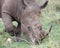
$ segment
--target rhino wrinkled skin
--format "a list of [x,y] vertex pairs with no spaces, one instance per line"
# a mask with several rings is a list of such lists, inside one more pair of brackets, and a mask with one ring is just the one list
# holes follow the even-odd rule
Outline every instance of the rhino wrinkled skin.
[[[51,26],[48,30],[48,31],[44,31],[42,30],[42,26],[39,19],[40,19],[40,16],[39,16],[41,12],[41,9],[45,8],[48,2],[48,0],[43,0],[40,4],[39,6],[38,3],[34,0],[0,0],[0,16],[2,19],[5,26],[5,31],[9,33],[10,33],[10,35],[14,36],[14,35],[18,37],[19,37],[22,31],[25,35],[30,44],[35,44],[35,42],[44,38],[45,36],[46,38],[46,36],[50,31],[49,30],[51,30]],[[12,22],[14,21],[17,21],[18,25],[17,27],[13,26]]]

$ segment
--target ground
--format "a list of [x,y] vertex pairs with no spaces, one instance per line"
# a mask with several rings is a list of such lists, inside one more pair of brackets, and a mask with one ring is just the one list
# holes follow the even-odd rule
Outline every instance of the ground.
[[[52,29],[52,30],[48,36],[44,39],[42,43],[39,44],[41,45],[37,45],[33,47],[36,48],[60,48],[60,25],[58,25],[54,23]],[[10,36],[8,35],[10,34],[3,32],[3,34],[0,34],[0,44],[0,48],[31,48],[31,46],[26,42],[25,41],[21,42],[13,42],[13,40],[11,44],[10,44],[6,41],[8,37],[13,38]],[[46,23],[48,22],[44,23],[43,27],[44,29],[44,30],[48,28],[49,26],[50,25]],[[0,22],[0,30],[1,32],[0,33],[1,33],[4,27],[2,22]]]
[[[43,42],[38,45],[32,46],[30,45],[26,42],[25,41],[21,42],[13,42],[13,40],[10,44],[6,41],[8,37],[12,38],[12,39],[14,38],[8,35],[10,34],[3,32],[4,26],[3,22],[0,22],[0,48],[60,48],[60,21],[57,19],[60,19],[60,8],[59,4],[60,6],[59,0],[53,1],[55,0],[49,0],[48,6],[44,9],[43,8],[42,12],[40,16],[40,20],[43,26],[44,31],[45,30],[52,24],[52,29],[50,33],[43,41]],[[15,22],[12,24],[17,25],[17,23]],[[2,31],[3,34],[1,34]],[[52,1],[52,2],[51,3],[51,1]]]

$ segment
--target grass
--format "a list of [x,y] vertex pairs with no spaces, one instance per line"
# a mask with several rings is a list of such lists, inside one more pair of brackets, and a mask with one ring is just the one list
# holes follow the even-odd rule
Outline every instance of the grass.
[[[60,23],[57,22],[56,20],[58,19],[60,19],[60,6],[59,5],[60,5],[60,2],[59,2],[60,0],[49,0],[48,6],[45,9],[43,9],[41,14],[40,19],[43,26],[43,28],[45,31],[52,23],[53,27],[52,27],[52,30],[49,35],[43,41],[40,45],[31,46],[29,44],[27,44],[27,42],[14,42],[12,41],[12,43],[10,44],[5,41],[7,40],[8,37],[13,38],[13,37],[10,36],[10,37],[8,33],[3,32],[3,29],[4,29],[4,24],[2,22],[0,22],[0,32],[3,32],[4,34],[0,34],[0,48],[60,48]],[[14,22],[14,25],[17,25],[17,23]],[[58,8],[56,9],[56,7]],[[51,1],[52,1],[52,2]],[[57,11],[56,11],[57,10]]]
[[[13,38],[7,34],[9,33],[0,34],[0,48],[60,48],[60,25],[53,24],[53,27],[51,32],[43,41],[40,45],[32,46],[31,47],[28,43],[27,45],[27,42],[13,42],[13,40],[11,44],[10,44],[6,42],[8,36],[9,37]],[[0,29],[1,33],[3,28],[4,28],[2,24],[2,21],[0,24]],[[49,25],[45,25],[45,23],[43,27],[45,29],[47,29]]]

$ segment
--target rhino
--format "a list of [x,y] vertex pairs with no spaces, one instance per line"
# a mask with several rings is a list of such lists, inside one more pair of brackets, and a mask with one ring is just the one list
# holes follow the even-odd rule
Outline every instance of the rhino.
[[[0,0],[0,4],[1,2],[0,7],[0,17],[2,18],[5,28],[6,33],[7,32],[12,36],[20,37],[21,36],[21,32],[23,32],[25,34],[26,38],[30,44],[35,44],[37,40],[38,41],[41,40],[47,36],[47,33],[48,35],[51,30],[52,26],[46,31],[43,31],[42,28],[42,23],[41,25],[39,18],[40,20],[40,17],[41,9],[45,8],[47,6],[48,0],[42,0],[40,4],[37,3],[36,0]],[[12,23],[13,21],[17,21],[18,25],[16,28]]]

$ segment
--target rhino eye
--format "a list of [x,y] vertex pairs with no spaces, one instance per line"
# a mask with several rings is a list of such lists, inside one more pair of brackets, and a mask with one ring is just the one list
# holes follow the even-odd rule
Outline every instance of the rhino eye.
[[26,7],[23,7],[24,11]]
[[29,29],[30,29],[29,25],[28,28]]
[[29,25],[28,28],[29,32],[31,28],[30,27]]

